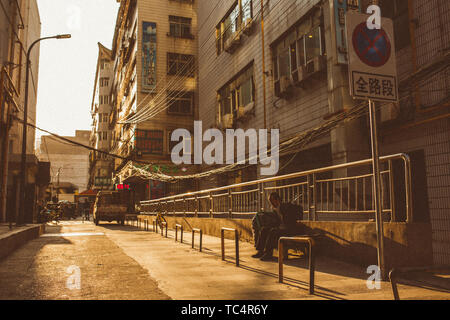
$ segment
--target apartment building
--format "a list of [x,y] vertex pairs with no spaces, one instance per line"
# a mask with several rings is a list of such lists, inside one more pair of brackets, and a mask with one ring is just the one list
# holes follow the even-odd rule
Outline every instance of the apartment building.
[[191,166],[177,166],[172,163],[170,154],[173,144],[170,138],[172,131],[181,128],[193,131],[193,121],[197,114],[198,99],[197,88],[197,9],[198,1],[166,0],[122,0],[118,14],[112,49],[113,65],[113,72],[111,96],[112,109],[110,123],[112,132],[111,151],[126,159],[116,159],[114,169],[116,177],[115,183],[129,184],[139,200],[160,197],[166,194],[173,193],[192,188],[190,183],[167,184],[152,180],[128,175],[129,171],[127,165],[135,165],[150,164],[147,171],[179,175],[188,174],[196,170]]
[[[92,129],[90,139],[90,144],[93,148],[107,152],[109,152],[111,143],[112,131],[109,124],[112,109],[111,102],[111,89],[113,77],[113,63],[111,50],[98,43],[99,50],[93,96],[91,108],[92,124]],[[90,166],[89,189],[93,189],[108,190],[113,189],[112,179],[113,169],[113,159],[104,153],[95,152],[91,151],[90,156]]]
[[[80,146],[76,146],[58,139],[52,136],[44,135],[41,139],[38,155],[40,161],[50,162],[50,168],[51,182],[54,189],[52,196],[56,196],[56,189],[70,186],[72,190],[71,194],[73,202],[73,197],[76,192],[82,192],[87,190],[89,178],[89,150]],[[76,130],[75,136],[66,136],[65,138],[83,145],[88,145],[91,132],[86,130]]]
[[[448,170],[450,147],[448,103],[449,95],[449,51],[450,5],[449,1],[401,0],[364,1],[306,0],[285,1],[276,0],[201,0],[198,7],[199,69],[199,117],[203,122],[203,128],[279,129],[281,142],[300,134],[309,132],[335,116],[341,114],[362,103],[349,95],[346,41],[343,37],[345,29],[345,13],[349,10],[364,12],[369,4],[380,4],[382,15],[394,20],[397,67],[400,84],[400,103],[378,105],[380,155],[407,153],[412,160],[412,204],[415,221],[430,223],[434,264],[448,264],[450,260],[450,176]],[[296,148],[281,152],[279,175],[370,158],[369,116],[365,115],[333,128]],[[200,188],[205,188],[259,178],[258,166],[201,179]],[[341,170],[334,177],[370,173]],[[262,17],[264,21],[264,34],[262,30]],[[396,176],[395,181],[402,180]]]
[[[0,0],[0,64],[1,72],[0,95],[0,132],[0,221],[14,221],[17,215],[18,205],[16,194],[18,194],[21,156],[23,125],[10,116],[14,115],[19,118],[23,118],[23,109],[25,96],[26,60],[26,53],[31,43],[41,36],[41,23],[36,0],[28,0],[14,1]],[[34,205],[38,192],[36,187],[39,168],[38,160],[34,154],[35,132],[33,128],[27,127],[27,183],[26,190],[27,216],[24,217],[26,222],[32,222],[36,216]],[[34,124],[36,119],[36,103],[38,84],[39,60],[39,44],[31,51],[30,62],[30,73],[28,105],[28,122]]]

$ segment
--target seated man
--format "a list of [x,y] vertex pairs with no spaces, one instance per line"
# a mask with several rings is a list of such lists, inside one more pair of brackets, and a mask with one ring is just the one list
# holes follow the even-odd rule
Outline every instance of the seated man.
[[302,220],[303,216],[303,208],[300,206],[288,203],[282,203],[279,194],[274,192],[270,195],[269,200],[274,209],[274,210],[278,217],[279,221],[279,226],[264,226],[259,230],[259,234],[255,237],[257,253],[252,257],[257,258],[261,258],[262,261],[268,261],[273,259],[273,251],[277,246],[278,239],[283,236],[293,236],[299,232],[296,226],[296,220]]

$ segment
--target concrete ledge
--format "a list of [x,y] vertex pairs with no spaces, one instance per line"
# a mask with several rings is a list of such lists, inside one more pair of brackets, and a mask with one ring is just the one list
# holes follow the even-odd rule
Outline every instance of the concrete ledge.
[[29,241],[38,237],[45,232],[45,224],[40,224],[36,225],[30,225],[18,228],[11,231],[7,231],[6,233],[0,234],[0,260],[4,258],[17,249]]
[[[299,229],[299,234],[307,234],[318,233],[323,235],[318,243],[319,254],[362,266],[377,265],[377,252],[376,225],[372,222],[337,222],[315,221],[305,221],[298,223]],[[388,268],[429,266],[433,264],[432,253],[432,236],[431,223],[384,223],[384,237],[386,263]],[[202,229],[204,234],[217,237],[221,236],[221,228],[226,227],[238,230],[241,241],[253,242],[252,225],[251,219],[206,218],[185,217],[173,217],[164,215],[170,229],[174,229],[176,224],[182,225],[185,231],[191,232],[192,228]],[[150,227],[155,216],[139,215],[139,219],[144,220],[148,219]],[[226,238],[233,239],[232,235],[226,234]]]

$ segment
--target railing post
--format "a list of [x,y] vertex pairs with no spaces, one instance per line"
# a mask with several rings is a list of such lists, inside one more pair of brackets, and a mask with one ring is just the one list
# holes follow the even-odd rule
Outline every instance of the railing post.
[[313,206],[314,208],[312,212],[312,221],[317,221],[317,187],[316,176],[314,173],[312,176],[313,200]]
[[260,211],[263,212],[265,211],[265,196],[264,183],[261,183],[260,186],[260,193],[259,191],[260,197]]
[[407,205],[406,212],[407,219],[406,220],[407,223],[412,223],[414,219],[413,212],[412,202],[412,198],[411,175],[411,164],[409,156],[403,154],[403,158],[405,167],[405,185],[406,191],[405,189],[406,197],[406,207]]
[[187,208],[186,207],[187,204],[186,197],[183,197],[183,201],[184,213],[183,211],[184,217],[186,217]]
[[307,196],[308,214],[308,220],[311,221],[312,215],[312,189],[313,187],[311,175],[308,175],[307,178],[307,187],[306,192],[307,190]]
[[199,203],[197,195],[195,195],[195,217],[198,217],[199,205]]
[[211,192],[209,193],[210,203],[210,218],[214,217],[213,216],[213,197]]
[[228,189],[228,203],[229,211],[228,209],[229,213],[229,218],[232,218],[232,194],[231,189],[232,188]]
[[263,194],[262,196],[263,190],[262,183],[260,183],[258,184],[257,201],[257,211],[259,211],[263,212]]
[[239,264],[239,234],[237,228],[235,231],[235,244],[236,260],[236,265],[238,268]]
[[394,185],[393,168],[392,164],[392,160],[389,160],[388,162],[389,178],[390,198],[391,216],[391,221],[393,222],[397,222],[396,212],[395,207],[395,202]]

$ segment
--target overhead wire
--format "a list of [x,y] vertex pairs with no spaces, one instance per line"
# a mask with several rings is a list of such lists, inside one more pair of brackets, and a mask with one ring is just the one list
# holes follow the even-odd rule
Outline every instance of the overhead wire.
[[[144,121],[148,120],[148,119],[152,118],[160,112],[163,111],[168,108],[167,104],[165,108],[164,107],[165,102],[161,101],[160,103],[155,106],[157,107],[150,107],[148,103],[149,108],[146,111],[145,108],[141,109],[141,114],[143,114],[143,117],[149,117],[144,120],[141,119],[143,118],[138,118],[139,120]],[[206,45],[209,40],[211,36],[215,36],[213,32],[200,46],[199,49],[199,53],[201,48]],[[254,19],[254,20],[258,19],[263,9],[259,9],[259,11],[253,15],[252,19]],[[272,10],[279,4],[281,3],[281,0],[280,0],[272,6]],[[222,32],[224,33],[230,29],[233,25],[231,24]],[[206,22],[209,18],[210,15],[211,17],[212,11],[209,16],[205,20]],[[158,93],[161,94],[165,90],[162,90]],[[199,30],[203,27],[205,23],[203,23]],[[134,118],[130,120],[136,120],[137,117]],[[166,90],[170,87],[166,86]],[[287,9],[284,11],[286,12],[289,10]],[[156,99],[151,100],[155,102]],[[199,54],[199,59],[197,60],[200,60],[200,56]]]

